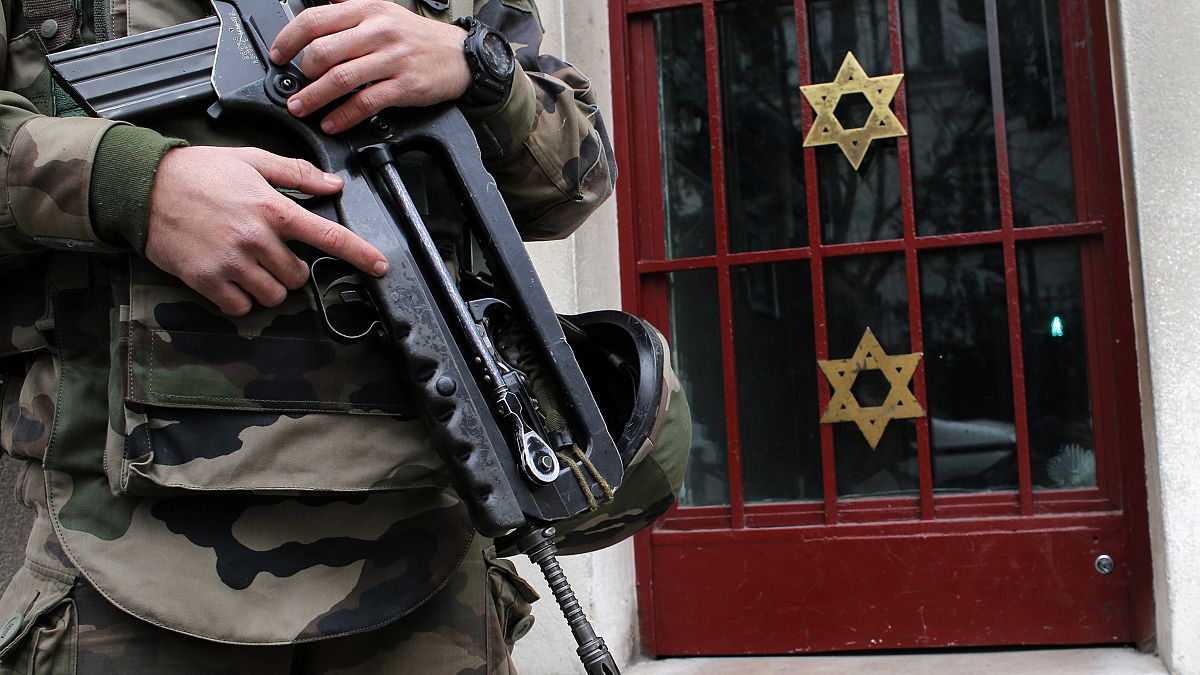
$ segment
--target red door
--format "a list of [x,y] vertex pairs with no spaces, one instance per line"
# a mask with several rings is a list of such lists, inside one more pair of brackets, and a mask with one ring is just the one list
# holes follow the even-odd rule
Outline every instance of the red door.
[[[681,503],[638,542],[638,570],[643,642],[653,654],[741,654],[957,646],[1135,642],[1152,635],[1152,603],[1130,296],[1104,4],[1101,0],[612,0],[617,148],[623,168],[620,208],[625,303],[667,333],[695,418],[694,446]],[[841,144],[805,147],[805,137],[829,140],[831,124],[801,95],[800,86],[838,81],[846,88],[809,91],[846,131]],[[889,126],[891,111],[907,136],[870,138],[855,130]],[[852,52],[863,70],[842,70]],[[897,89],[878,77],[904,74]]]

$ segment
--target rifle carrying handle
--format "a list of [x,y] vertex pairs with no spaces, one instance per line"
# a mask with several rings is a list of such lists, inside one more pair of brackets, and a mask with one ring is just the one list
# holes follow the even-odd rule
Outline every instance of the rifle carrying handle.
[[[496,427],[483,422],[488,403],[461,351],[406,237],[395,224],[396,216],[370,183],[374,169],[357,157],[350,168],[334,159],[345,154],[343,141],[315,133],[310,142],[323,169],[343,176],[345,186],[335,202],[340,222],[378,248],[390,262],[385,276],[366,280],[386,329],[388,340],[396,347],[402,359],[417,406],[422,411],[435,447],[448,468],[454,487],[466,505],[477,530],[486,536],[495,538],[527,523],[503,466],[496,453],[509,451],[506,440]],[[290,124],[298,123],[284,109],[278,117]]]

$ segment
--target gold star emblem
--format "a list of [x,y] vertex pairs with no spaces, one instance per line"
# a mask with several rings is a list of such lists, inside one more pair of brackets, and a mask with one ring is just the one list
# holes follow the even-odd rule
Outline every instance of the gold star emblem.
[[[908,387],[923,354],[888,355],[868,327],[850,360],[818,360],[818,364],[835,390],[820,423],[855,422],[872,449],[876,448],[890,420],[923,417],[925,413]],[[851,390],[860,372],[872,369],[880,371],[890,384],[890,390],[882,405],[865,407],[860,405]]]
[[[857,171],[873,139],[874,140],[908,135],[889,106],[903,78],[903,73],[869,78],[852,52],[848,52],[833,82],[803,86],[801,90],[816,112],[816,118],[804,142],[804,147],[837,144]],[[864,127],[845,129],[834,113],[843,95],[861,93],[873,107]]]

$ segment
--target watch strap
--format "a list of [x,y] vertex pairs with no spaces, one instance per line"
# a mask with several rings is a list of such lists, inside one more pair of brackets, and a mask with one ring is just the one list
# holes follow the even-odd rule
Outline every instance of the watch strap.
[[[453,24],[467,31],[467,35],[464,41],[464,51],[468,66],[471,72],[472,80],[466,92],[460,100],[468,105],[483,106],[490,105],[502,101],[511,89],[516,60],[512,49],[503,35],[484,24],[472,16],[455,19]],[[491,65],[486,61],[483,46],[489,36],[495,36],[504,43],[511,61],[507,75],[498,74],[491,70]]]

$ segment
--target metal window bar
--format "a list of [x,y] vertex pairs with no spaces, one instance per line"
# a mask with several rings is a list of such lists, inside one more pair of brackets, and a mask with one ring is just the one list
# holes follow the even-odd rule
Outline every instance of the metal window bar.
[[[919,254],[925,250],[1000,244],[1004,254],[1018,460],[1019,488],[1015,496],[1020,515],[1034,515],[1022,344],[1016,243],[1037,240],[1080,240],[1109,235],[1108,228],[1087,187],[1098,180],[1081,141],[1088,128],[1082,119],[1094,102],[1074,85],[1068,98],[1079,222],[1021,228],[1014,227],[996,0],[985,0],[1002,227],[998,230],[922,236],[916,230],[910,140],[906,137],[897,139],[904,238],[828,245],[821,241],[821,210],[815,149],[804,150],[809,239],[807,247],[731,253],[726,196],[724,135],[720,80],[720,59],[715,4],[726,0],[628,0],[622,11],[627,21],[638,14],[691,6],[700,6],[703,15],[716,250],[713,255],[670,259],[666,257],[660,158],[656,79],[653,75],[634,78],[637,94],[644,102],[633,135],[643,140],[636,170],[648,180],[634,211],[647,217],[652,227],[640,227],[633,248],[635,293],[645,313],[657,317],[660,328],[666,328],[666,273],[711,268],[717,272],[730,502],[729,507],[684,507],[667,515],[712,524],[715,517],[734,530],[753,526],[788,513],[813,513],[800,503],[776,510],[774,505],[745,505],[741,468],[741,447],[732,313],[731,267],[808,259],[812,282],[816,358],[829,358],[823,264],[824,258],[890,252],[904,252],[912,350],[924,350],[920,300]],[[980,504],[971,507],[955,496],[934,497],[931,442],[927,417],[916,420],[920,489],[916,500],[894,499],[890,511],[910,502],[917,508],[912,517],[923,520],[938,518],[944,502],[949,514],[988,503],[999,509],[994,515],[1013,515],[1002,508],[1011,493],[980,493]],[[841,523],[847,505],[838,500],[832,427],[823,424],[820,432],[824,495],[822,510],[825,524]],[[1064,71],[1090,67],[1087,48],[1071,39],[1082,11],[1075,2],[1063,2]],[[807,0],[793,0],[797,37],[797,62],[801,83],[811,83]],[[887,0],[892,72],[903,72],[903,39],[899,0]],[[632,31],[631,53],[639,54],[643,73],[653,73],[656,59],[653,30]],[[1099,504],[1093,497],[1055,494],[1039,499],[1037,512],[1055,511],[1054,503]],[[1084,262],[1085,302],[1094,317],[1106,313],[1106,307],[1092,307],[1096,293],[1091,278],[1095,266]],[[899,118],[908,127],[906,88],[902,82],[893,106]],[[924,362],[912,380],[915,395],[927,406]],[[829,384],[818,374],[818,400],[822,410],[829,402]],[[803,99],[802,134],[807,134],[814,117],[810,104]],[[1097,451],[1111,439],[1096,422]],[[1100,406],[1098,372],[1091,370],[1092,390]],[[856,499],[852,511],[875,510]],[[1092,368],[1098,368],[1099,353],[1088,359]]]

